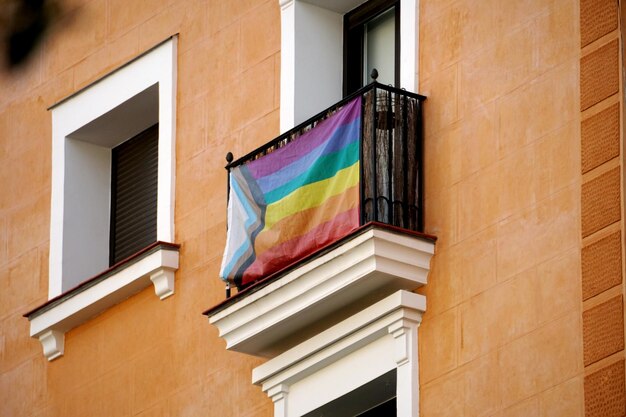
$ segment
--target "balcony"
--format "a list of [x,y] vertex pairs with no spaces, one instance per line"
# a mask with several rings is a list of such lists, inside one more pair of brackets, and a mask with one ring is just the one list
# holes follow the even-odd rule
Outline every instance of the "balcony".
[[[261,164],[284,170],[305,170],[300,165],[320,163],[323,158],[332,159],[327,151],[309,150],[306,144],[319,142],[328,137],[341,143],[327,145],[338,155],[338,149],[354,148],[352,156],[342,157],[341,166],[334,171],[325,167],[317,175],[337,189],[330,181],[341,176],[348,178],[354,173],[352,182],[333,195],[352,195],[353,202],[337,199],[322,210],[325,222],[313,229],[314,238],[285,240],[282,249],[268,256],[253,254],[251,259],[240,263],[245,273],[235,275],[226,260],[222,266],[223,275],[238,288],[238,293],[232,297],[227,289],[227,299],[204,313],[219,330],[229,349],[271,358],[400,290],[413,290],[426,283],[430,259],[434,251],[434,238],[423,233],[422,103],[425,97],[374,82],[263,146],[234,161],[231,154],[227,156],[229,176],[229,228],[237,227],[233,200],[242,187],[232,177],[259,178],[265,169]],[[258,211],[271,218],[269,205],[249,209],[250,204],[244,203],[249,212]],[[271,220],[264,219],[254,233],[264,232]],[[316,211],[305,211],[302,222],[319,215]],[[302,146],[301,159],[293,158],[296,146]],[[275,221],[274,228],[297,223]],[[269,267],[256,265],[264,256]],[[258,219],[249,217],[245,222],[248,227]],[[340,215],[328,214],[341,211],[338,206],[347,207]],[[260,233],[250,246],[259,245]],[[247,167],[244,173],[235,173],[241,167]],[[312,189],[314,196],[323,193]],[[299,234],[289,229],[290,236]],[[247,194],[255,194],[253,186]],[[304,206],[310,200],[302,198]],[[356,139],[345,139],[353,134]],[[308,158],[316,161],[301,162]]]

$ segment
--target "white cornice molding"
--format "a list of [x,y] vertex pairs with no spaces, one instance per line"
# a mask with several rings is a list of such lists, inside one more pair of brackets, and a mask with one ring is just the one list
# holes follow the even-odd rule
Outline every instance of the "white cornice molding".
[[209,313],[210,323],[218,327],[221,337],[225,339],[228,349],[260,356],[273,357],[310,336],[312,331],[320,331],[340,321],[357,309],[364,308],[400,289],[413,290],[427,283],[430,260],[434,252],[434,241],[377,227],[372,227],[355,236],[338,247],[302,265],[262,288],[217,311]]
[[279,4],[282,10],[283,10],[293,5],[293,4],[295,0],[279,0]]
[[329,358],[336,360],[382,336],[393,333],[397,329],[409,330],[413,325],[416,329],[421,322],[422,315],[426,310],[426,298],[422,295],[406,291],[400,290],[319,334],[286,351],[280,355],[253,369],[252,379],[254,384],[268,384],[267,390],[281,384],[288,385],[301,377],[303,373],[311,374],[311,370],[319,369],[314,365],[325,364]]
[[[280,119],[280,132],[285,132],[342,98],[343,69],[343,15],[366,1],[364,0],[278,0],[281,10]],[[402,40],[400,44],[400,87],[412,92],[419,92],[419,0],[400,0],[400,36]],[[305,64],[303,56],[315,57]]]
[[[405,415],[416,416],[419,392],[417,365],[417,331],[426,307],[425,296],[400,290],[382,300],[261,365],[253,370],[252,383],[259,385],[283,412],[286,417],[291,406],[287,401],[291,391],[291,386],[298,385],[300,390],[315,389],[306,385],[314,383],[308,377],[321,372],[343,360],[355,361],[355,355],[362,358],[364,350],[372,349],[369,359],[380,363],[355,363],[355,366],[363,366],[367,368],[396,367],[398,374],[397,388],[398,398],[407,403]],[[357,378],[351,384],[364,385],[368,380],[359,381],[358,376],[341,374],[346,380]],[[382,355],[376,346],[382,340],[390,349],[382,349]],[[298,404],[293,406],[300,409],[316,407],[320,404],[303,405]],[[338,381],[327,381],[331,386]]]

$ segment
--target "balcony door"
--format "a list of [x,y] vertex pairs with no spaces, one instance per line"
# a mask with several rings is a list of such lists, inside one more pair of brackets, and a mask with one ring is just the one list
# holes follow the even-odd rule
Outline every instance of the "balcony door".
[[348,95],[372,81],[370,75],[374,67],[378,72],[378,81],[384,84],[399,85],[400,72],[399,67],[400,43],[399,29],[400,23],[400,3],[396,0],[371,0],[344,15],[344,95]]

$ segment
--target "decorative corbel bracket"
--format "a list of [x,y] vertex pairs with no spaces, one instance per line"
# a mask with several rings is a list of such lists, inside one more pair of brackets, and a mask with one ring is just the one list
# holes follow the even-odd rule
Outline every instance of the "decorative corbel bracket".
[[43,333],[39,336],[39,340],[43,347],[43,352],[45,357],[50,361],[58,358],[62,356],[64,352],[64,339],[65,333],[60,331],[52,330],[48,330]]
[[153,284],[157,295],[162,300],[174,294],[174,278],[179,262],[179,245],[165,242],[157,242],[122,263],[84,282],[78,286],[52,299],[24,315],[30,322],[30,335],[41,342],[44,355],[50,362],[64,355],[64,336],[66,332],[86,322],[93,317],[136,293]]

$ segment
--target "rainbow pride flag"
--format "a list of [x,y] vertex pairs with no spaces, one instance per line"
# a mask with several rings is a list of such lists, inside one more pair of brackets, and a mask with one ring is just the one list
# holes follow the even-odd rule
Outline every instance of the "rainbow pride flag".
[[229,176],[230,190],[228,209],[228,229],[227,240],[220,273],[221,278],[243,286],[280,270],[326,245],[344,236],[359,226],[359,155],[361,120],[361,97],[347,104],[334,114],[290,143],[261,158],[232,169]]

